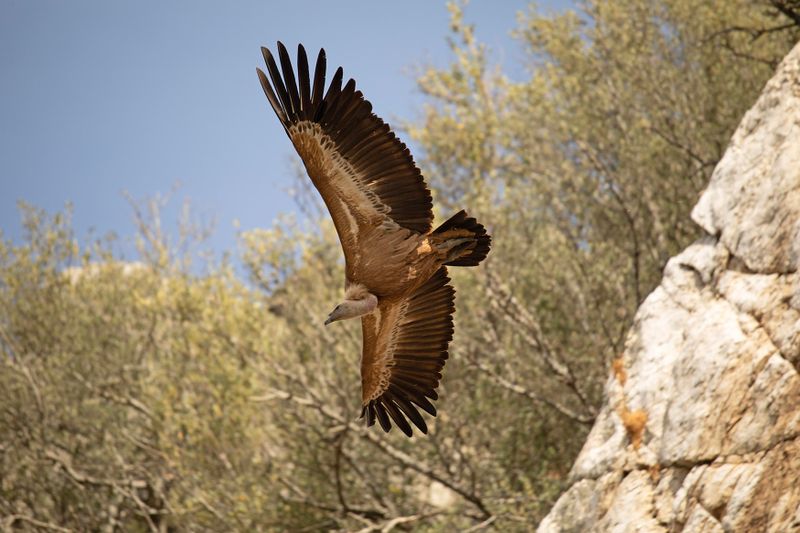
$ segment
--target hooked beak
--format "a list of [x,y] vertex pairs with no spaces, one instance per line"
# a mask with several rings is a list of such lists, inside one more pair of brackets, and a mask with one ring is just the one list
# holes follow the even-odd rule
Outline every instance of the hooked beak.
[[330,314],[326,320],[325,319],[324,325],[326,326],[333,322],[334,321],[331,317]]

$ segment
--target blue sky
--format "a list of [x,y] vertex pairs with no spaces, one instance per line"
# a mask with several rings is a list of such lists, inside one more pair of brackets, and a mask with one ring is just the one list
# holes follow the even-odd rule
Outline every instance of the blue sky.
[[[18,241],[22,235],[16,202],[21,199],[52,212],[61,209],[68,200],[74,204],[74,225],[80,238],[91,228],[101,235],[112,230],[123,238],[121,249],[130,255],[134,215],[122,191],[139,198],[167,193],[180,183],[166,216],[172,218],[185,198],[202,219],[217,221],[209,246],[217,252],[236,249],[234,220],[240,220],[241,228],[268,227],[280,213],[295,211],[289,190],[293,185],[293,149],[267,103],[256,77],[255,67],[263,65],[259,46],[273,47],[281,39],[291,50],[301,41],[313,55],[320,46],[327,50],[329,74],[341,64],[347,77],[354,77],[376,112],[390,123],[417,118],[424,100],[415,87],[414,69],[429,64],[444,67],[452,59],[447,45],[448,13],[444,2],[421,0],[390,2],[365,1],[223,2],[197,1],[3,0],[0,6],[0,226],[6,238]],[[477,37],[491,47],[493,58],[512,73],[522,71],[522,51],[508,33],[516,26],[516,13],[527,8],[524,0],[473,0],[466,8],[466,21],[476,24]],[[538,2],[544,9],[560,9],[566,1]]]

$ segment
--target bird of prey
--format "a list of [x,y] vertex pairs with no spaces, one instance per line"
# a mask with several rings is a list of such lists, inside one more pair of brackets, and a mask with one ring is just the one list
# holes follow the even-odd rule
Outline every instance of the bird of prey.
[[361,367],[362,389],[362,416],[370,427],[377,420],[384,431],[389,432],[393,423],[410,438],[413,424],[425,434],[428,428],[418,409],[437,415],[431,400],[438,400],[437,389],[453,335],[454,294],[446,266],[476,266],[488,255],[491,240],[484,227],[462,210],[433,230],[432,197],[410,153],[385,122],[376,115],[351,78],[343,87],[343,69],[338,68],[325,92],[326,55],[323,49],[318,53],[312,81],[304,46],[298,46],[296,74],[284,44],[277,42],[280,69],[269,49],[262,48],[269,76],[257,69],[262,88],[301,159],[332,217],[345,257],[345,300],[333,309],[324,324],[361,316],[363,343]]

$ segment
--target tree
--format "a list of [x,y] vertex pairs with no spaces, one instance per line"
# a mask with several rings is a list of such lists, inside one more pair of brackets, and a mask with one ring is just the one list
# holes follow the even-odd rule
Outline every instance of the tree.
[[[638,305],[657,284],[666,261],[700,234],[688,215],[744,112],[751,106],[774,67],[798,39],[797,27],[776,19],[775,11],[746,1],[721,2],[628,0],[620,2],[582,1],[581,11],[543,17],[534,9],[521,17],[517,36],[525,45],[529,79],[515,83],[490,66],[488,50],[477,42],[458,5],[451,3],[454,63],[447,70],[427,69],[419,84],[431,100],[422,123],[407,128],[423,151],[422,166],[447,211],[462,205],[479,205],[478,219],[489,223],[495,246],[484,271],[456,274],[459,287],[470,277],[470,290],[463,292],[454,360],[467,360],[477,374],[471,378],[496,389],[490,395],[515,404],[513,420],[504,419],[505,427],[519,427],[526,417],[537,417],[547,436],[541,446],[560,448],[567,457],[576,453],[595,414],[611,361],[620,353]],[[736,28],[761,28],[769,31],[730,31]]]

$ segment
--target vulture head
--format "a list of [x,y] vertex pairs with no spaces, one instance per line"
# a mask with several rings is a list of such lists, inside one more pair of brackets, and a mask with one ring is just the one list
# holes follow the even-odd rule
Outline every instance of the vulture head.
[[323,324],[327,325],[339,320],[359,317],[373,311],[376,307],[378,302],[377,298],[372,294],[368,293],[360,299],[346,299],[335,307]]

